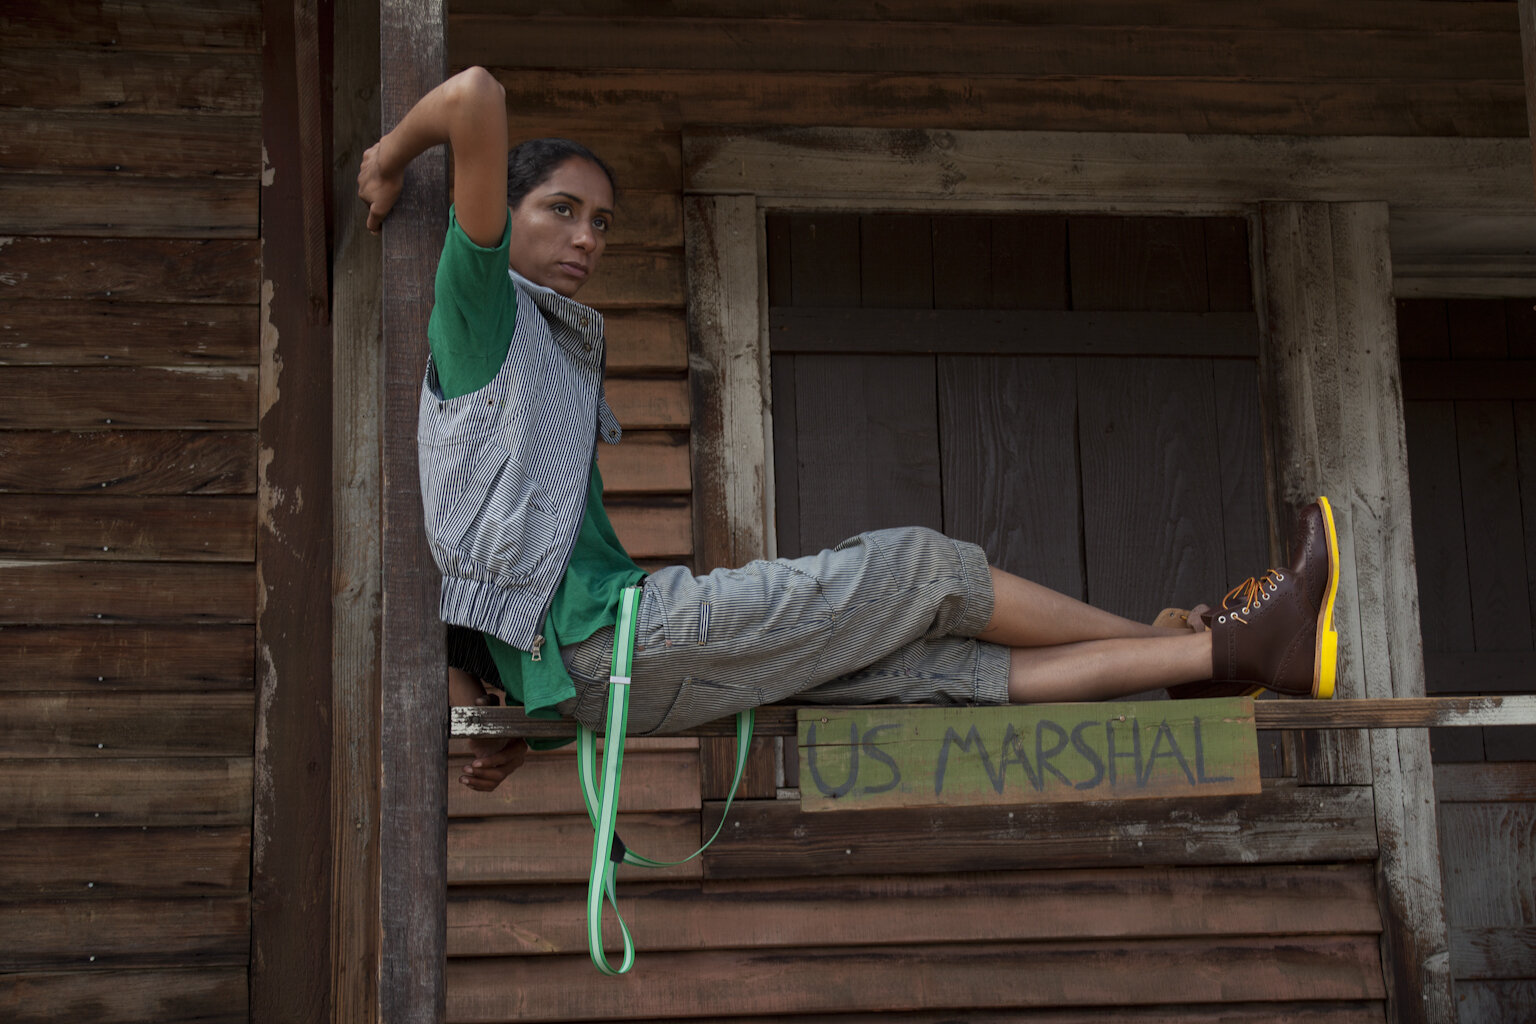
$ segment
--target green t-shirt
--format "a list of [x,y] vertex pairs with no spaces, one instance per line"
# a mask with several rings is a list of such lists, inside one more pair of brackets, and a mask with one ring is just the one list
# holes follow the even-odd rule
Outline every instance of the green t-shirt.
[[[484,635],[509,701],[523,705],[531,718],[556,718],[555,704],[575,696],[575,687],[559,654],[560,646],[579,643],[615,621],[621,591],[646,575],[623,550],[602,505],[602,479],[594,460],[590,473],[585,512],[568,567],[544,621],[539,659],[489,634]],[[516,317],[516,292],[509,274],[510,219],[496,248],[479,247],[463,232],[450,209],[450,222],[436,276],[436,297],[428,328],[429,342],[445,399],[479,390],[495,378],[507,356]]]

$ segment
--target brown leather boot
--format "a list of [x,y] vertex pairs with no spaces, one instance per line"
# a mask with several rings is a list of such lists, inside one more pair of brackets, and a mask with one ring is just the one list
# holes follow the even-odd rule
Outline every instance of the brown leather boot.
[[[1263,692],[1264,687],[1253,683],[1238,681],[1201,680],[1167,687],[1168,698],[1177,700],[1255,696]],[[1154,627],[1198,633],[1207,631],[1211,617],[1209,606],[1201,603],[1190,609],[1163,608],[1151,623]]]
[[1331,507],[1324,496],[1303,510],[1292,545],[1292,565],[1247,580],[1230,591],[1210,620],[1213,649],[1213,681],[1243,681],[1292,697],[1332,698],[1335,685],[1338,637],[1332,623],[1337,591],[1338,545]]

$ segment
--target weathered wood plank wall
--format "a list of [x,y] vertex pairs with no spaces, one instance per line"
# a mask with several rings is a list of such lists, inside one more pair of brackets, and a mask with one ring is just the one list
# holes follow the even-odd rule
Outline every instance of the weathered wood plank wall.
[[260,5],[254,0],[188,5],[161,0],[124,5],[77,1],[8,3],[0,17],[0,381],[0,719],[6,723],[0,761],[0,1016],[9,1021],[246,1021],[249,948],[256,593],[260,118]]
[[[1427,687],[1431,694],[1536,693],[1536,314],[1529,300],[1411,301],[1398,304],[1404,392]],[[1432,730],[1452,972],[1464,1022],[1519,1019],[1528,1012],[1536,985],[1536,966],[1530,939],[1536,918],[1530,887],[1536,876],[1536,744],[1530,726]]]
[[[691,509],[685,445],[698,424],[688,406],[680,131],[699,126],[806,126],[1315,135],[1518,137],[1526,132],[1518,27],[1513,4],[1289,1],[1260,5],[1081,3],[976,4],[898,0],[854,21],[835,5],[783,0],[771,16],[740,0],[685,0],[658,17],[651,6],[627,0],[460,0],[449,5],[449,64],[487,64],[507,88],[512,138],[567,134],[592,144],[619,172],[621,210],[604,269],[584,297],[609,315],[611,394],[645,396],[619,415],[630,431],[618,451],[603,453],[610,505],[622,539],[642,559],[669,560],[732,549],[727,537],[689,535],[690,524],[711,522]],[[1011,887],[1060,884],[1126,895],[1115,867],[1224,856],[1180,833],[1144,839],[1138,853],[1116,843],[1102,817],[1076,825],[1057,814],[1015,823],[990,813],[905,823],[805,822],[787,802],[752,801],[697,873],[621,888],[643,952],[635,978],[593,984],[576,921],[587,829],[562,757],[512,780],[504,799],[453,798],[450,841],[448,1016],[453,1020],[566,1019],[612,1015],[733,1019],[772,1014],[808,1021],[879,1008],[881,1020],[929,1020],[941,1007],[991,1007],[989,1019],[1022,1019],[1001,1008],[1080,1003],[1271,998],[1310,978],[1317,1019],[1381,1020],[1380,917],[1318,925],[1337,945],[1316,948],[1241,993],[1194,987],[1161,994],[1141,970],[1126,972],[1111,992],[1093,954],[1076,962],[1051,944],[1069,935],[1090,943],[1133,939],[1144,971],[1159,970],[1158,913],[1146,903],[1112,936],[1077,926]],[[1228,813],[1256,825],[1233,858],[1372,860],[1376,828],[1363,789],[1329,786],[1306,797],[1345,803],[1286,812],[1271,792],[1262,812],[1229,808],[1190,823],[1200,833]],[[650,854],[689,849],[719,818],[719,754],[708,740],[699,777],[689,777],[685,750],[644,750],[629,763],[636,776],[655,780],[630,799],[621,833]],[[912,873],[1043,867],[1088,854],[1106,871],[1076,879],[1002,874],[999,894],[976,882],[988,912],[950,917],[929,903],[942,879]],[[1199,927],[1225,950],[1243,945],[1217,937],[1238,919],[1213,893],[1239,881],[1235,866],[1186,876],[1207,901]],[[1164,1009],[1178,1019],[1273,1019],[1273,1009],[1251,1001],[1225,1007]],[[899,904],[867,932],[853,926],[872,891]],[[758,759],[754,794],[770,796],[787,768]],[[1337,954],[1354,980],[1338,985],[1310,958]],[[1313,868],[1295,867],[1298,891],[1323,892]],[[1205,953],[1180,945],[1179,972]],[[846,886],[801,876],[852,875]],[[1374,908],[1367,871],[1359,898]],[[1093,982],[1056,981],[1081,969]]]

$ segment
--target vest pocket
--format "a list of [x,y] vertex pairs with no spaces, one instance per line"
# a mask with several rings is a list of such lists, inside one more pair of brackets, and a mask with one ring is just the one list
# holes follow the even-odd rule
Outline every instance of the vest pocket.
[[513,454],[498,441],[488,443],[483,458],[497,469],[494,473],[477,471],[473,498],[466,493],[467,504],[473,504],[467,523],[455,544],[481,575],[488,575],[501,585],[515,585],[524,583],[553,552],[562,531],[553,496],[528,478],[528,474],[508,468]]
[[[451,551],[460,549],[471,528],[482,518],[493,490],[511,456],[505,447],[489,441],[476,447],[473,454],[466,458],[463,454],[464,445],[445,446],[433,452],[434,457],[450,456],[458,463],[457,472],[431,474],[432,493],[427,495],[427,513],[436,518],[427,525],[436,543]],[[428,474],[423,474],[423,485],[428,484]]]

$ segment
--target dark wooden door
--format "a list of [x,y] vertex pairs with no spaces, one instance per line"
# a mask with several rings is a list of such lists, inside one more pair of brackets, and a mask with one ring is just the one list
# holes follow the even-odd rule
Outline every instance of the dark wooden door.
[[995,563],[1078,598],[1139,619],[1167,604],[1216,603],[1235,580],[1267,569],[1267,531],[1246,223],[1237,219],[1017,216],[800,214],[769,218],[769,249],[777,532],[780,555],[810,553],[862,530],[913,523],[980,543]]

